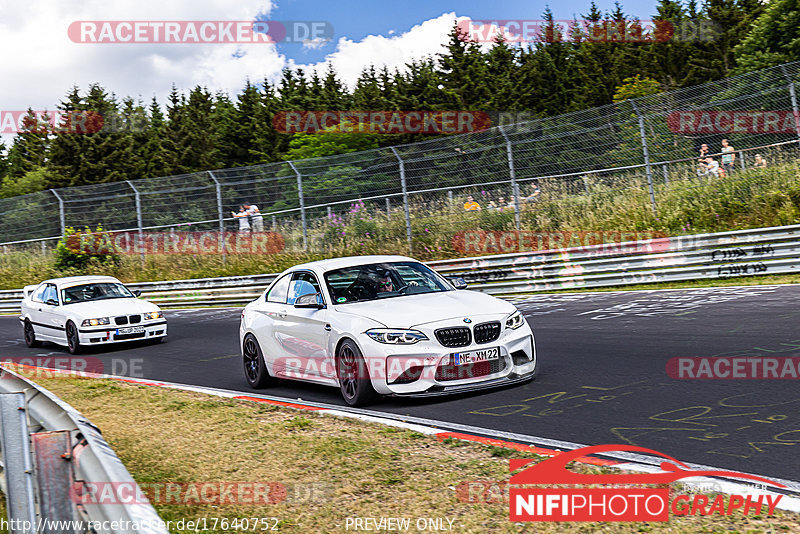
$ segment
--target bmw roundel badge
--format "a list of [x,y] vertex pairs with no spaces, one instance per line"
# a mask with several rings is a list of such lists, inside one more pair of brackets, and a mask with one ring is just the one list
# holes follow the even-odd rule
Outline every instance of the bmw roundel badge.
[[469,318],[465,318],[463,319],[464,323],[470,323],[473,321]]

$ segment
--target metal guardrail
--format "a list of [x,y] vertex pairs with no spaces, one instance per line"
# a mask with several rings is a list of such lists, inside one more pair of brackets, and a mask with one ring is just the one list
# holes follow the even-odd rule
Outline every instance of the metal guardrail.
[[167,534],[164,523],[151,505],[138,502],[126,504],[99,504],[88,502],[74,503],[72,497],[79,486],[89,484],[99,487],[115,487],[119,485],[139,489],[135,481],[96,427],[83,416],[44,388],[0,366],[0,440],[2,444],[3,489],[8,505],[9,520],[14,519],[19,529],[12,529],[14,533],[59,532],[86,532],[55,523],[59,521],[71,522],[73,528],[83,524],[98,533],[119,534],[133,532],[152,534]]
[[[663,282],[739,277],[800,272],[800,225],[661,238],[569,248],[434,261],[427,264],[444,275],[465,277],[472,289],[498,295],[508,295],[578,288],[594,288]],[[130,283],[127,287],[142,290],[142,297],[164,308],[195,306],[234,306],[243,305],[258,297],[278,274],[260,275],[153,282]],[[0,290],[0,312],[10,313],[19,311],[22,290]]]

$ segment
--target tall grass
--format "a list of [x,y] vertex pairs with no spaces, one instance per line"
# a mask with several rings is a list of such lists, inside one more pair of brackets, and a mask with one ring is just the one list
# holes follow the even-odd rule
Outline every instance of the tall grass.
[[[653,183],[658,212],[653,213],[645,176],[635,172],[606,176],[587,175],[580,179],[540,180],[543,193],[538,202],[521,204],[521,229],[538,232],[557,231],[659,231],[671,236],[793,224],[800,223],[800,161],[792,154],[772,156],[773,164],[770,168],[742,170],[724,178],[697,177],[692,166],[670,169],[669,184],[658,173]],[[113,270],[93,264],[81,271],[54,269],[52,249],[43,252],[39,244],[7,249],[0,253],[0,287],[8,289],[34,283],[48,277],[95,273],[112,274],[127,282],[241,275],[276,272],[301,262],[346,255],[408,253],[404,211],[396,205],[387,211],[384,205],[359,202],[351,204],[345,213],[310,213],[307,234],[309,252],[304,252],[302,231],[297,221],[285,220],[274,229],[284,236],[286,247],[282,253],[267,255],[229,255],[224,259],[219,255],[149,255],[142,260],[138,255],[123,255],[121,265]],[[467,212],[462,209],[463,198],[453,199],[443,196],[411,196],[410,211],[414,256],[424,260],[452,258],[465,255],[454,244],[454,236],[465,230],[514,230],[515,218],[512,209]],[[483,203],[502,194],[508,199],[511,191],[488,191],[477,188],[468,192]]]

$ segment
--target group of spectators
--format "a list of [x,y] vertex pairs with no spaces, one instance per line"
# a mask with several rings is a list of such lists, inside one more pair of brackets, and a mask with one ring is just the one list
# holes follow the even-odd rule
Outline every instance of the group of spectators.
[[251,203],[240,205],[238,212],[231,212],[234,218],[238,219],[239,229],[238,227],[239,232],[263,232],[264,230],[263,218],[257,205]]
[[[514,210],[515,204],[515,198],[512,194],[507,201],[504,196],[500,195],[496,200],[489,199],[485,209],[492,210]],[[520,202],[536,202],[542,193],[538,183],[535,182],[530,185],[530,194],[527,196],[520,196]],[[479,203],[477,203],[472,195],[468,195],[464,206],[464,210],[469,211],[479,211],[483,209]]]
[[[720,152],[721,158],[721,164],[715,160],[710,153],[708,144],[702,144],[700,150],[697,172],[698,176],[706,176],[723,177],[733,172],[735,168],[736,155],[735,150],[729,143],[727,139],[722,139]],[[764,168],[768,165],[760,154],[756,154],[754,159],[753,168]]]

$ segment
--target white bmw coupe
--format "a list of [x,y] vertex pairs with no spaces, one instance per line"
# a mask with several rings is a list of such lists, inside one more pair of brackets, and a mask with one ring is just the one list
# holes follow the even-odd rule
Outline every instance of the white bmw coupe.
[[105,344],[144,339],[160,342],[167,334],[167,324],[159,307],[152,303],[138,299],[138,292],[133,293],[116,278],[108,276],[78,276],[46,280],[38,285],[24,287],[20,319],[23,325],[24,337],[27,347],[35,347],[46,341],[67,346],[70,353],[76,354],[85,346]]
[[483,293],[464,290],[466,283],[461,279],[448,280],[416,260],[401,256],[362,256],[318,261],[296,266],[279,275],[262,296],[243,309],[240,326],[240,342],[246,379],[252,388],[266,387],[276,378],[294,379],[339,387],[346,403],[355,407],[373,402],[379,395],[422,396],[450,394],[517,383],[532,379],[537,374],[537,362],[533,332],[522,314],[510,303]]

